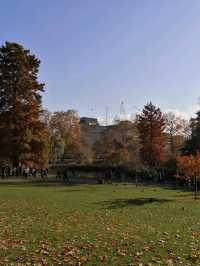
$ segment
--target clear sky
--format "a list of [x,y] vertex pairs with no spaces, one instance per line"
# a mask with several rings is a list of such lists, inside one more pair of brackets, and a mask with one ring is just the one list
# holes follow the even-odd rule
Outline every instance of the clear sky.
[[119,112],[120,102],[124,101],[127,113],[134,113],[137,107],[141,108],[148,100],[160,106],[164,110],[177,110],[184,113],[193,114],[200,93],[200,0],[194,0],[78,0],[36,0],[32,1],[22,0],[7,0],[1,1],[0,12],[0,45],[7,41],[18,42],[29,49],[41,59],[40,80],[46,84],[46,92],[44,96],[44,106],[52,110],[66,110],[73,107],[78,110],[80,115],[101,117],[105,116],[105,107],[109,107],[110,117]]

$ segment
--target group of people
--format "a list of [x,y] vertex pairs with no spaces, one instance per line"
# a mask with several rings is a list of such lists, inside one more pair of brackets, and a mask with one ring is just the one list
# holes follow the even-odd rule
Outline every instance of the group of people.
[[17,177],[21,176],[25,178],[32,177],[36,177],[39,175],[42,177],[40,178],[44,178],[48,177],[48,168],[45,168],[37,169],[33,167],[22,166],[16,167],[12,167],[8,165],[0,167],[0,176],[3,178],[13,177]]

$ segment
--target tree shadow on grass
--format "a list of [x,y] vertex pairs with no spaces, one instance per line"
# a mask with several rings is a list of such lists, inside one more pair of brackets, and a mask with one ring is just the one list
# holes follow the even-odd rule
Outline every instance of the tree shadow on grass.
[[114,209],[127,207],[132,206],[143,206],[147,204],[157,203],[158,204],[162,204],[173,201],[169,199],[155,198],[136,198],[134,199],[118,199],[101,202],[101,206],[102,205],[104,209]]

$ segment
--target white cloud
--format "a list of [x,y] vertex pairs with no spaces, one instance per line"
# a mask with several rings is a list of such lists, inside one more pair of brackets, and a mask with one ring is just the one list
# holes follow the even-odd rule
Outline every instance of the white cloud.
[[166,109],[168,110],[164,110],[164,113],[172,112],[177,116],[183,118],[187,120],[189,120],[191,116],[189,112],[184,112],[177,109]]
[[190,120],[190,118],[195,116],[195,114],[199,109],[200,111],[200,106],[199,104],[195,104],[197,105],[191,107],[184,111],[182,111],[178,109],[168,109],[164,111],[165,113],[170,112],[172,112],[176,114],[176,115],[181,117],[187,120]]

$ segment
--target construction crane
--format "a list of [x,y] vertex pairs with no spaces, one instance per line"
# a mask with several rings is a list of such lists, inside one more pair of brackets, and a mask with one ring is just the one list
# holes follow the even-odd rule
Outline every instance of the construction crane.
[[127,115],[125,110],[124,103],[125,102],[121,101],[120,108],[119,120],[122,121],[127,120]]
[[109,123],[109,108],[110,107],[106,106],[106,121],[105,122],[107,123],[105,123],[107,127]]

